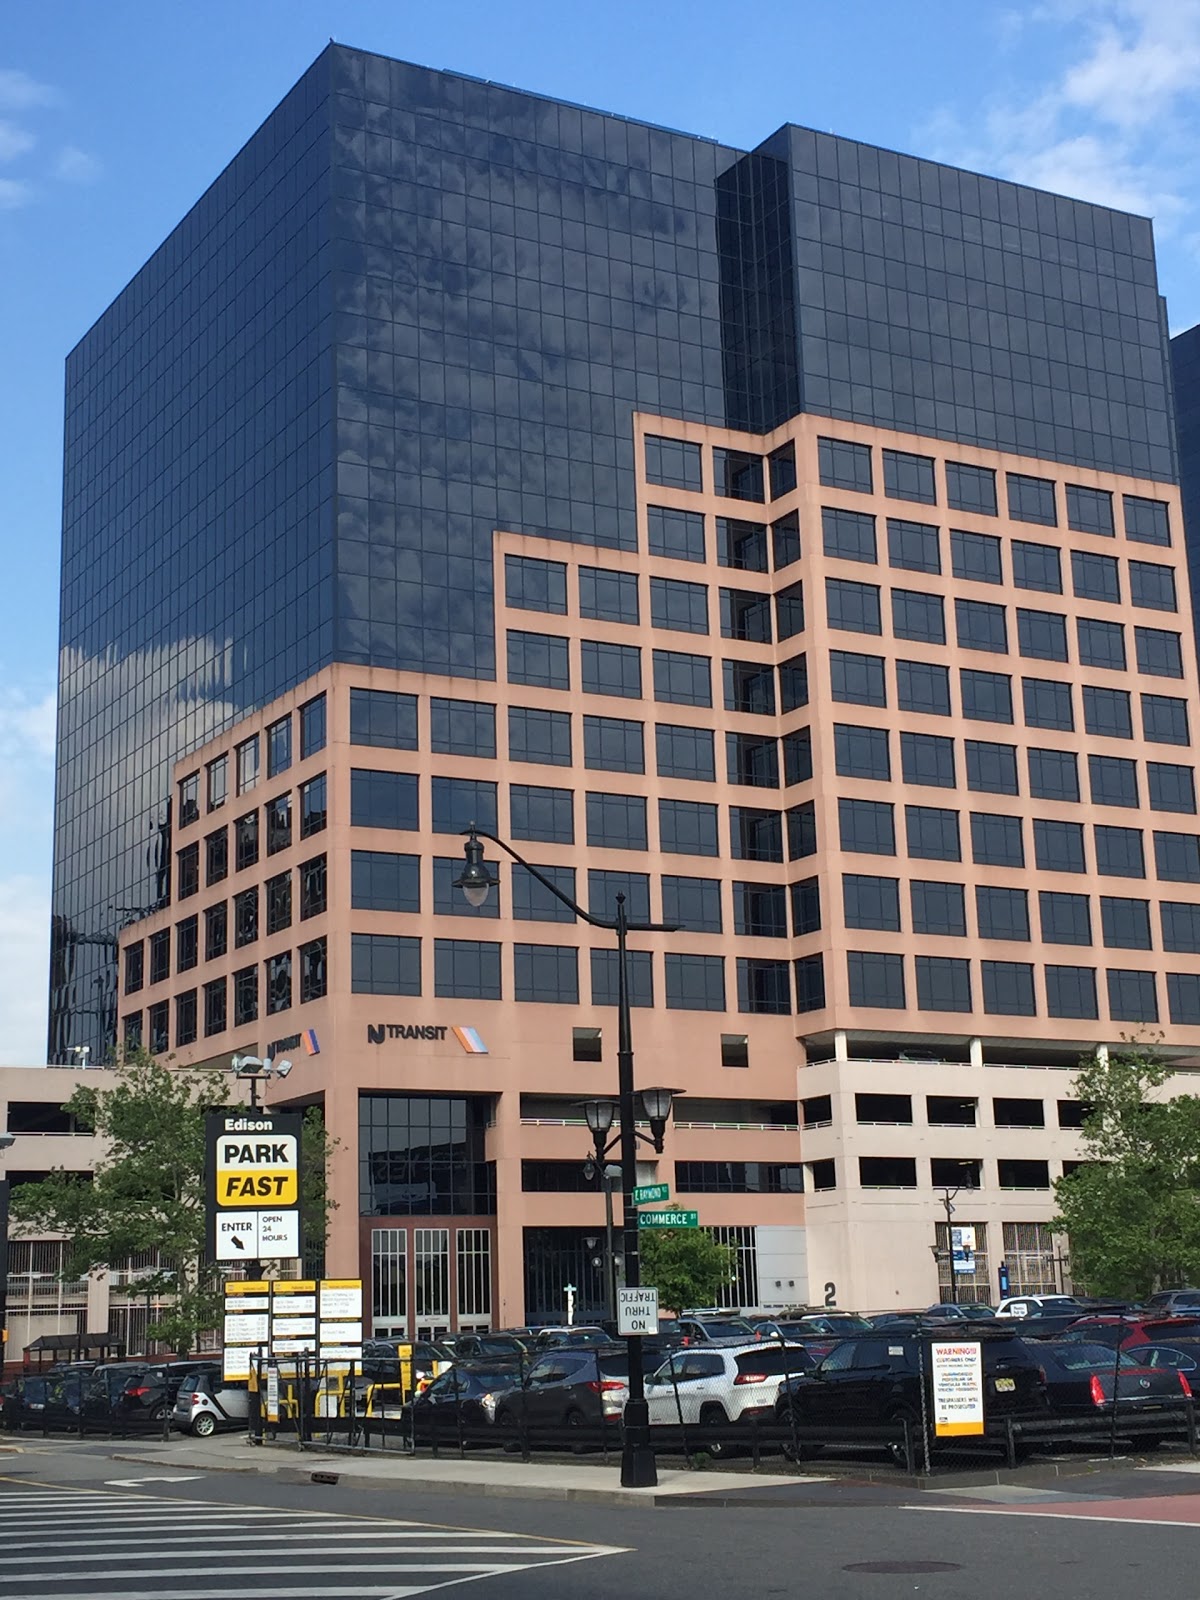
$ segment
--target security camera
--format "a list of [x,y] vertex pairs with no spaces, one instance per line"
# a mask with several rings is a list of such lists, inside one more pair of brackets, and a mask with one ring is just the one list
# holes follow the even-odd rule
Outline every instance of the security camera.
[[291,1071],[293,1066],[290,1060],[285,1059],[276,1062],[274,1065],[274,1075],[281,1079],[286,1078]]

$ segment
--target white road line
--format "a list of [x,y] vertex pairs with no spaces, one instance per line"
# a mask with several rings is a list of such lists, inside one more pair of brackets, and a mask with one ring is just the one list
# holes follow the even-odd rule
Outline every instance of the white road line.
[[[365,1600],[368,1596],[379,1600],[408,1600],[412,1597],[425,1594],[438,1585],[398,1586],[393,1585],[315,1586],[307,1584],[302,1588],[290,1587],[255,1588],[253,1600]],[[56,1592],[52,1600],[161,1600],[161,1594],[146,1589],[130,1590],[99,1590],[90,1587],[84,1591]],[[176,1591],[182,1600],[230,1600],[232,1590],[224,1588],[203,1590],[191,1589]],[[6,1596],[4,1600],[48,1600],[45,1588]]]
[[[191,1551],[177,1551],[179,1555],[194,1554],[213,1562],[225,1554],[242,1555],[250,1553],[257,1557],[277,1557],[286,1560],[293,1555],[311,1556],[314,1552],[297,1550],[294,1543],[258,1546],[252,1552],[238,1551],[226,1552],[225,1541],[213,1543],[191,1541]],[[65,1564],[95,1563],[89,1539],[89,1553],[74,1555],[58,1553],[46,1556],[0,1556],[0,1567],[58,1563]],[[475,1554],[500,1555],[508,1553],[487,1544],[461,1544],[450,1547],[401,1546],[400,1553],[406,1555],[442,1555]],[[361,1543],[339,1540],[334,1550],[330,1551],[330,1564],[340,1564],[342,1555],[387,1553],[375,1550],[376,1540],[368,1539]],[[513,1555],[543,1555],[562,1556],[568,1553],[559,1545],[522,1545]],[[161,1552],[157,1548],[138,1552],[125,1552],[113,1559],[141,1562],[160,1562]],[[580,1554],[615,1553],[611,1550],[594,1547]],[[5,1542],[4,1549],[14,1548]]]
[[[431,1548],[438,1548],[432,1541],[449,1541],[459,1539],[464,1535],[433,1530],[428,1532],[398,1531],[385,1528],[375,1530],[362,1521],[341,1524],[335,1529],[343,1538],[348,1536],[347,1530],[378,1540],[395,1541],[428,1540]],[[204,1549],[213,1548],[215,1543],[224,1548],[235,1543],[258,1543],[286,1536],[293,1543],[326,1538],[328,1530],[324,1528],[279,1530],[276,1534],[266,1534],[259,1528],[249,1533],[222,1533],[218,1540],[204,1542]],[[101,1538],[86,1537],[88,1548],[93,1550],[138,1543],[144,1535],[135,1532],[124,1536]],[[155,1548],[196,1544],[196,1534],[155,1537]],[[44,1547],[44,1538],[24,1540],[5,1538],[0,1546],[4,1551]],[[521,1534],[489,1531],[485,1537],[498,1541],[518,1541],[529,1537]],[[568,1549],[578,1547],[564,1541],[549,1548]],[[600,1548],[588,1545],[587,1549]],[[77,1534],[71,1538],[83,1537]]]
[[[1068,1520],[1084,1526],[1090,1523],[1107,1523],[1119,1525],[1140,1525],[1173,1528],[1193,1532],[1200,1531],[1200,1522],[1185,1522],[1174,1518],[1128,1517],[1110,1514],[1097,1515],[1092,1513],[1041,1510],[1031,1506],[1008,1506],[1002,1507],[913,1505],[901,1508],[905,1510],[988,1516],[1002,1516],[1010,1519],[1019,1516],[1032,1517],[1042,1521],[1053,1520]],[[1090,1502],[1076,1502],[1083,1505]]]

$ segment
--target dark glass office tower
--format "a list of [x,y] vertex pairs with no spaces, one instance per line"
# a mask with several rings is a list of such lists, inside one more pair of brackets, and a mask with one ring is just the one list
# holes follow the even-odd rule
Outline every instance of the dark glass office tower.
[[636,550],[633,413],[761,431],[803,412],[1170,483],[1176,464],[1164,326],[1149,222],[789,126],[752,152],[331,45],[76,348],[68,361],[50,1060],[86,1043],[96,1059],[113,1039],[115,933],[169,894],[171,762],[333,661],[488,679],[495,674],[491,555],[495,529]]

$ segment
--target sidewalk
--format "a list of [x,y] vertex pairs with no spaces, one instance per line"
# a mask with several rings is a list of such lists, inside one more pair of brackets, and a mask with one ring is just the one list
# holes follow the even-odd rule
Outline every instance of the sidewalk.
[[293,1444],[252,1446],[236,1435],[208,1440],[184,1438],[166,1448],[159,1442],[114,1441],[112,1459],[147,1467],[192,1472],[256,1473],[289,1482],[310,1482],[314,1473],[335,1475],[342,1481],[392,1485],[411,1490],[463,1490],[482,1495],[649,1505],[685,1497],[781,1488],[796,1489],[797,1477],[764,1473],[735,1473],[659,1465],[657,1488],[634,1489],[620,1487],[618,1458],[601,1461],[526,1463],[517,1458],[480,1453],[461,1458],[448,1452],[439,1456],[375,1452],[356,1454],[323,1451],[317,1445],[302,1452]]

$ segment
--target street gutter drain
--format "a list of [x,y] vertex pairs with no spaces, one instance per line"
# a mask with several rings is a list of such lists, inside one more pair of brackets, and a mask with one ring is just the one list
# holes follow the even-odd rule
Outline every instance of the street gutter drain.
[[330,1485],[337,1485],[339,1482],[339,1474],[334,1472],[322,1471],[313,1471],[310,1475],[310,1481],[315,1484]]
[[869,1561],[850,1564],[843,1567],[843,1571],[885,1574],[920,1574],[963,1570],[961,1564],[938,1561]]

